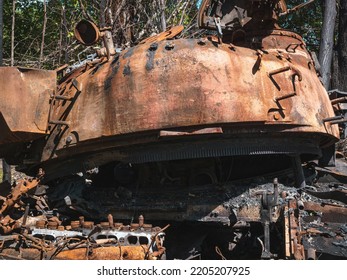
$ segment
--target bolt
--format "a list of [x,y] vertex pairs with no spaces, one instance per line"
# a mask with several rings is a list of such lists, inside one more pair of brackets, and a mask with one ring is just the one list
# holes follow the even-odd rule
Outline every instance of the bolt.
[[143,215],[140,215],[138,219],[139,223],[139,226],[142,227],[144,223],[144,219]]
[[68,136],[66,139],[66,144],[70,144],[71,143],[73,139],[72,136]]
[[80,216],[79,219],[80,226],[83,227],[85,219],[84,220],[84,216]]
[[203,38],[199,39],[197,43],[200,45],[206,45],[206,39],[201,39]]
[[166,44],[165,49],[168,50],[172,50],[174,47],[175,46],[174,43],[169,42],[169,43]]
[[158,43],[152,43],[150,46],[149,50],[152,51],[156,51],[158,47]]
[[108,221],[110,228],[113,228],[114,226],[114,219],[112,215],[113,214],[108,214]]
[[229,49],[233,51],[236,51],[236,47],[231,43],[229,45]]

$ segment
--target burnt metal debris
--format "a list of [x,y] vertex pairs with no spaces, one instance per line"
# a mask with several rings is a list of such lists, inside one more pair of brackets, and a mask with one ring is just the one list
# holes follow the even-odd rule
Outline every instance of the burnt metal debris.
[[[72,67],[66,65],[54,71],[7,67],[0,68],[0,156],[27,174],[27,178],[14,182],[12,186],[6,183],[0,184],[0,259],[257,259],[347,259],[347,164],[343,153],[335,157],[334,147],[344,129],[344,97],[328,94],[320,81],[318,64],[299,35],[278,26],[278,18],[305,6],[301,5],[288,10],[284,0],[204,0],[198,18],[199,26],[217,34],[198,39],[177,39],[184,27],[178,26],[144,40],[137,45],[122,51],[115,49],[108,29],[99,30],[94,23],[83,19],[77,26],[74,34],[82,44],[90,46],[101,40],[104,47]],[[62,73],[63,78],[56,84],[56,76]]]

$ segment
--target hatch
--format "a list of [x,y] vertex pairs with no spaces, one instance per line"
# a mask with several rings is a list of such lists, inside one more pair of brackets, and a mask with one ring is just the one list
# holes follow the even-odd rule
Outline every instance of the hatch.
[[198,20],[199,27],[203,29],[217,30],[220,33],[228,33],[240,28],[244,27],[251,22],[257,22],[259,19],[262,23],[267,22],[272,22],[277,21],[278,14],[288,11],[284,0],[203,0],[200,8]]

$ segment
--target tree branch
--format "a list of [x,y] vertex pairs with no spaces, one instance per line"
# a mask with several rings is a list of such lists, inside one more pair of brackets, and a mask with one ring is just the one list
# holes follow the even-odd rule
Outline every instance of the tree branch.
[[12,11],[12,20],[11,37],[11,66],[15,65],[14,64],[14,40],[15,18],[16,1],[17,0],[13,0]]
[[319,60],[321,67],[321,71],[323,83],[326,89],[329,89],[331,76],[331,68],[333,53],[334,39],[334,35],[335,21],[337,13],[336,4],[336,0],[325,0],[325,6],[324,17],[321,42],[319,56]]
[[42,65],[43,55],[44,48],[45,42],[45,35],[46,31],[47,17],[47,5],[46,0],[43,0],[44,15],[43,22],[42,38],[41,45],[39,61],[39,67],[40,69]]

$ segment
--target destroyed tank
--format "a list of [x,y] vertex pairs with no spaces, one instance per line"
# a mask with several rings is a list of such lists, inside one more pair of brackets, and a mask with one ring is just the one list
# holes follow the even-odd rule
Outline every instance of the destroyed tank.
[[[279,258],[296,259],[315,258],[315,250],[335,256],[332,250],[312,244],[297,234],[302,228],[304,211],[318,212],[322,204],[310,204],[307,175],[312,176],[312,164],[303,165],[321,157],[325,162],[338,139],[341,117],[337,116],[317,71],[318,63],[307,49],[299,34],[279,28],[278,17],[289,12],[284,1],[274,0],[204,0],[198,18],[199,28],[211,30],[211,35],[198,39],[178,39],[183,27],[177,26],[141,42],[136,46],[116,52],[109,30],[100,31],[94,23],[83,19],[75,28],[75,37],[87,47],[103,41],[104,48],[77,68],[63,67],[55,71],[9,67],[0,68],[0,156],[33,177],[39,169],[43,170],[34,187],[46,185],[50,188],[35,196],[46,198],[45,211],[38,206],[31,216],[44,216],[42,223],[30,225],[27,220],[31,207],[16,206],[16,216],[8,208],[10,198],[13,207],[29,189],[23,187],[34,180],[20,182],[13,188],[21,194],[4,199],[1,212],[6,219],[1,222],[4,236],[19,233],[29,240],[49,235],[54,242],[62,236],[85,237],[88,242],[113,239],[106,258],[123,258],[112,254],[121,245],[137,248],[145,243],[149,249],[145,255],[134,253],[138,258],[161,258],[165,252],[168,258]],[[139,214],[157,225],[173,224],[166,231],[168,246],[163,248],[162,228],[144,227],[144,222],[133,223]],[[65,247],[60,255],[46,254],[51,258],[84,258],[87,247],[83,245],[78,252]],[[15,256],[15,245],[10,245],[6,254]],[[118,224],[114,220],[130,223],[128,227]],[[56,84],[58,74],[64,77]],[[83,215],[79,222],[73,220]],[[96,252],[93,259],[101,257]],[[93,221],[86,224],[84,218]],[[343,218],[346,213],[338,213]]]

